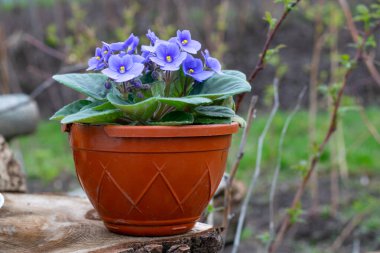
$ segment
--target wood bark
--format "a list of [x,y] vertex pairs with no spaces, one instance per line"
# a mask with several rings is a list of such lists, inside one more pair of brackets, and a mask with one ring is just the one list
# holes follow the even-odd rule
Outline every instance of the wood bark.
[[[25,192],[27,188],[26,187],[26,179],[24,174],[19,164],[15,159],[12,152],[2,136],[0,134],[0,192]],[[0,250],[1,253],[1,247]]]
[[126,253],[155,252],[159,253],[164,252],[176,253],[183,252],[218,252],[222,246],[221,229],[198,222],[191,231],[185,234],[167,237],[134,237],[116,234],[109,232],[98,218],[97,214],[86,198],[72,197],[56,195],[4,194],[5,200],[4,206],[0,210],[0,252],[14,253],[33,252],[95,252],[109,253],[122,252]]

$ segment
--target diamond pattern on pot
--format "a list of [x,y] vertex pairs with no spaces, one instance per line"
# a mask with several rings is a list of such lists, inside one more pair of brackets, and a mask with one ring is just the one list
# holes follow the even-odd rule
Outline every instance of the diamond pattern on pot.
[[[158,154],[152,154],[146,159],[137,161],[136,157],[142,155],[138,153],[127,154],[121,153],[116,155],[99,157],[96,152],[78,151],[87,157],[81,165],[76,163],[77,167],[90,166],[92,170],[78,170],[78,175],[85,186],[94,185],[91,192],[87,191],[93,202],[102,216],[111,218],[111,213],[117,214],[112,217],[120,220],[141,219],[145,214],[153,220],[167,219],[169,217],[180,217],[180,213],[185,214],[190,217],[195,217],[205,208],[204,204],[214,193],[223,174],[223,170],[215,169],[225,162],[225,153],[220,156],[220,153],[212,151],[202,154],[203,159],[199,160],[195,159],[189,154],[176,153],[171,159],[164,159]],[[172,163],[173,159],[178,160]]]

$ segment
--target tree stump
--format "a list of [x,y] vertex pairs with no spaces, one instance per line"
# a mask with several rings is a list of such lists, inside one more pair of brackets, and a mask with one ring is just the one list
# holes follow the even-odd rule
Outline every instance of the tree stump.
[[118,252],[131,253],[144,252],[159,253],[163,252],[178,253],[197,252],[204,253],[218,252],[222,246],[221,229],[198,222],[191,231],[185,234],[167,237],[134,237],[115,234],[108,231],[99,219],[96,212],[86,198],[72,197],[56,195],[45,195],[15,194],[9,193],[4,195],[5,199],[4,207],[0,209],[0,252],[14,253],[31,252],[89,252],[114,253]]
[[0,134],[0,192],[25,192],[27,188],[26,187],[26,179],[24,174],[19,164],[15,159],[12,152],[2,136]]
[[35,101],[28,96],[24,94],[12,94],[8,95],[0,95],[0,135],[2,135],[8,140],[12,138],[17,136],[29,134],[34,132],[37,126],[39,118],[39,113],[37,105]]

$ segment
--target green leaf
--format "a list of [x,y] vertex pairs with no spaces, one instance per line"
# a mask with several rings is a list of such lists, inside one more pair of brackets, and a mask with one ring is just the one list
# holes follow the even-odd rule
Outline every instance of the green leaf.
[[188,97],[204,97],[209,98],[214,100],[222,97],[226,97],[250,91],[251,87],[249,83],[245,80],[245,75],[238,71],[224,71],[224,74],[216,74],[204,82],[195,84],[193,87],[193,89]]
[[160,121],[156,122],[149,122],[149,124],[154,125],[164,125],[168,126],[179,125],[188,125],[193,123],[194,122],[194,118],[192,114],[182,111],[174,111],[165,115]]
[[157,98],[153,97],[137,103],[130,103],[124,100],[120,97],[115,95],[116,94],[108,93],[107,98],[114,106],[127,114],[127,116],[134,120],[141,121],[145,121],[152,117],[158,106],[158,103]]
[[91,101],[87,100],[77,100],[63,107],[59,110],[51,117],[50,116],[50,120],[56,120],[60,121],[61,120],[65,117],[72,114],[76,113],[82,109],[84,107],[92,103]]
[[240,127],[245,128],[247,125],[246,121],[241,117],[238,115],[236,115],[232,117],[232,121],[235,122],[237,122],[238,123]]
[[173,97],[165,97],[161,98],[157,98],[160,102],[174,107],[178,110],[182,110],[187,107],[195,106],[212,103],[212,100],[211,100],[207,98],[199,97],[194,97],[190,98],[184,97],[177,98]]
[[230,118],[234,116],[235,116],[235,112],[231,109],[227,107],[221,106],[200,106],[195,108],[195,112],[203,116],[215,117],[226,118]]
[[235,70],[223,70],[222,72],[225,74],[235,76],[240,78],[244,80],[245,82],[247,79],[247,78],[245,74],[239,71]]
[[212,117],[199,116],[195,118],[194,123],[195,124],[230,124],[231,122],[231,118],[228,118]]
[[152,77],[152,71],[149,72],[143,75],[139,78],[143,84],[153,83],[154,81],[154,79]]
[[77,91],[83,94],[98,100],[104,100],[106,96],[107,91],[104,85],[108,77],[102,74],[96,73],[88,73],[86,74],[71,74],[53,75],[53,79],[60,83],[64,84],[64,85]]
[[160,97],[164,96],[165,90],[165,82],[163,81],[159,81],[152,83],[151,87],[152,95],[155,97]]
[[[103,123],[110,123],[114,122],[118,118],[122,117],[123,113],[118,109],[112,108],[114,109],[104,109],[111,106],[110,105],[107,101],[104,105],[97,106],[83,110],[80,111],[74,114],[69,115],[62,119],[61,123],[66,124],[75,122],[82,123],[98,124]],[[103,106],[103,109],[99,109]],[[96,108],[100,110],[94,110],[96,109]]]

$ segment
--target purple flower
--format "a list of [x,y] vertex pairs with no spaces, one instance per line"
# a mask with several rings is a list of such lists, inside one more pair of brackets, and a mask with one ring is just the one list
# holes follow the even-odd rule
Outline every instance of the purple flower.
[[190,76],[196,80],[196,81],[201,82],[211,77],[211,76],[215,73],[211,71],[207,71],[203,70],[203,64],[201,60],[193,57],[194,56],[188,55],[184,62],[183,63],[183,70],[185,74],[186,75]]
[[145,58],[144,59],[143,63],[148,63],[150,58],[153,54],[149,51],[143,50],[142,48],[141,57]]
[[112,54],[112,51],[109,44],[105,42],[102,42],[103,44],[101,51],[103,57],[106,62],[107,62],[109,58]]
[[119,55],[112,55],[109,59],[109,67],[103,70],[102,69],[102,73],[118,82],[125,82],[130,80],[140,75],[144,69],[144,65],[138,62],[134,62],[134,57],[130,55],[126,54],[121,56]]
[[152,45],[154,46],[156,41],[159,39],[155,34],[156,33],[152,32],[149,28],[147,35],[146,33],[146,37],[150,40],[151,44]]
[[118,42],[110,44],[110,47],[112,51],[124,51],[129,54],[133,54],[139,42],[139,38],[138,37],[133,35],[133,32],[126,41],[122,42]]
[[103,69],[106,65],[105,65],[102,53],[102,51],[98,46],[95,51],[95,56],[90,58],[88,61],[89,68],[88,66],[87,71],[92,70],[99,70]]
[[155,56],[150,56],[150,60],[160,66],[162,70],[174,71],[179,69],[181,64],[185,60],[187,53],[183,52],[181,52],[179,47],[176,43],[166,42],[161,42],[163,43],[156,44],[155,47]]
[[175,41],[180,45],[181,49],[188,53],[195,54],[200,50],[201,46],[201,45],[198,41],[194,40],[191,39],[191,35],[189,30],[184,30],[182,31],[178,30],[177,33],[177,37],[174,37],[169,40],[170,41]]
[[219,61],[215,58],[211,57],[208,50],[207,49],[203,52],[201,52],[203,57],[204,57],[206,66],[208,68],[219,74],[222,74],[221,69],[221,65]]

